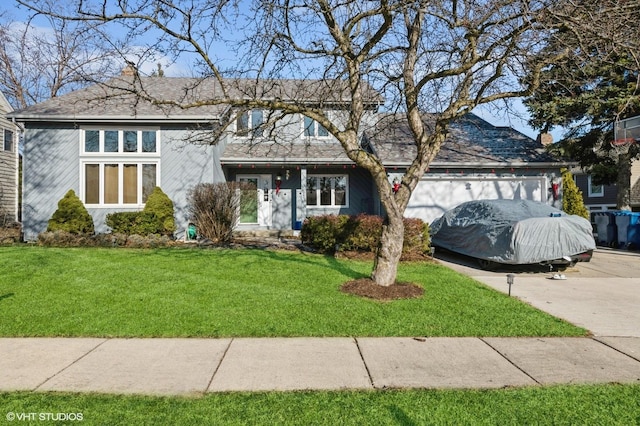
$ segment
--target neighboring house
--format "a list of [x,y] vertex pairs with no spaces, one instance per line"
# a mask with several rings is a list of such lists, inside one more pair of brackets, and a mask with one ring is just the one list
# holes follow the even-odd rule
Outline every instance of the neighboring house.
[[[640,116],[636,116],[621,120],[615,122],[615,136],[616,142],[632,142],[636,144],[640,143]],[[629,203],[632,211],[636,212],[640,212],[640,160],[637,159],[632,161],[631,167]]]
[[11,120],[6,118],[5,115],[13,110],[6,98],[0,92],[0,226],[9,221],[16,221],[18,218],[18,173],[19,168],[18,145],[18,126]]
[[[266,111],[250,110],[240,114],[223,105],[203,105],[188,109],[136,99],[129,91],[132,82],[141,81],[149,96],[180,102],[198,102],[200,93],[222,93],[214,81],[164,77],[134,78],[123,76],[107,85],[98,85],[58,97],[10,115],[25,125],[23,223],[25,239],[31,240],[44,231],[57,203],[69,189],[75,190],[93,217],[98,232],[106,232],[105,217],[109,212],[141,209],[154,186],[160,186],[174,202],[176,210],[177,238],[182,237],[190,219],[187,209],[187,193],[199,182],[240,181],[255,188],[253,208],[242,212],[238,229],[290,231],[299,228],[305,217],[321,214],[381,214],[382,210],[374,183],[367,171],[355,166],[335,139],[319,123],[299,115],[279,117]],[[450,138],[414,194],[406,215],[431,221],[445,210],[469,199],[486,198],[526,198],[550,203],[554,201],[550,189],[554,180],[559,180],[561,163],[554,162],[535,141],[511,129],[495,127],[471,114],[452,126]],[[387,168],[390,182],[409,165],[413,149],[406,128],[396,116],[381,114],[377,110],[382,101],[376,93],[368,92],[368,112],[363,123],[362,146],[379,156]],[[258,88],[252,80],[240,80],[236,89],[282,99],[303,99],[311,104],[324,106],[338,121],[349,104],[342,95],[322,81],[284,80],[265,82]],[[212,135],[218,139],[216,144],[210,144]]]
[[583,172],[578,168],[574,168],[572,171],[576,185],[582,192],[585,206],[592,213],[612,210],[616,210],[617,198],[617,185],[597,185],[593,184],[591,175]]

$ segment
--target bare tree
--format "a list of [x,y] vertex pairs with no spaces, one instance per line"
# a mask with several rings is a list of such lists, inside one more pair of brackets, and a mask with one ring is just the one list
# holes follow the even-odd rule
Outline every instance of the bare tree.
[[104,78],[110,69],[121,69],[123,51],[108,41],[101,32],[99,25],[67,21],[47,15],[33,15],[25,21],[18,21],[8,15],[0,17],[0,88],[14,108],[20,109],[59,95],[85,86],[91,82]]
[[[203,79],[215,79],[222,90],[223,96],[186,101],[179,106],[184,108],[225,103],[240,109],[262,108],[285,114],[302,114],[317,121],[334,136],[352,161],[369,172],[375,181],[386,216],[372,277],[377,284],[387,286],[395,282],[404,233],[402,218],[414,189],[445,141],[449,123],[479,105],[529,94],[537,83],[536,72],[557,58],[549,56],[531,58],[541,49],[546,29],[542,23],[553,0],[416,0],[347,1],[317,0],[259,0],[237,3],[231,2],[139,0],[118,3],[78,1],[73,14],[66,14],[43,0],[18,0],[35,11],[66,21],[118,25],[134,36],[146,31],[154,31],[153,43],[147,48],[197,60],[197,69]],[[385,98],[385,109],[403,114],[415,141],[415,156],[403,176],[399,189],[394,192],[381,159],[360,145],[367,114],[378,98],[372,87]],[[309,92],[301,92],[285,100],[273,94],[269,83],[285,77],[316,79],[323,83],[311,87],[331,93],[325,102],[308,103]],[[337,99],[346,104],[343,117],[338,119],[327,113],[327,106]],[[250,92],[240,90],[237,80],[228,77],[253,78],[256,83]],[[533,71],[525,86],[520,82],[526,68]],[[234,63],[227,61],[221,50],[233,50]],[[140,86],[136,93],[144,98],[148,93]],[[431,121],[424,120],[425,112],[433,112]],[[150,99],[160,104],[169,100]]]

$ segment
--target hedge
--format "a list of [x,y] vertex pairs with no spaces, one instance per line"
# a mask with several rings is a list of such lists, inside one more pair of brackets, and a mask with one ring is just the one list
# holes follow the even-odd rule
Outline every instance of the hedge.
[[[309,217],[304,221],[301,231],[302,242],[311,246],[322,253],[334,253],[338,251],[350,251],[375,252],[378,247],[382,230],[383,219],[378,216],[361,214],[357,216],[339,215],[326,215]],[[428,224],[419,219],[404,218],[405,231],[403,247],[403,254],[414,253],[424,254],[430,252],[430,240]]]

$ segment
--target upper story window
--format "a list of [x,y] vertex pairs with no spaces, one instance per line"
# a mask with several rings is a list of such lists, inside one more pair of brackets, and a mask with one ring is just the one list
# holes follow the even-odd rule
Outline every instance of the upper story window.
[[142,207],[155,187],[160,185],[160,153],[159,130],[111,129],[84,129],[82,133],[80,164],[80,180],[82,200],[86,205],[93,207]]
[[157,154],[159,150],[158,137],[158,130],[84,130],[83,153],[88,154],[120,154],[124,153],[135,154]]
[[347,175],[309,175],[307,178],[307,207],[346,207],[348,204],[348,179]]
[[14,132],[10,130],[4,128],[4,132],[3,137],[4,135],[3,147],[4,151],[11,152],[15,151],[14,150]]
[[329,135],[328,130],[316,121],[310,118],[305,116],[304,119],[304,136],[309,137],[328,137]]
[[588,176],[588,196],[591,197],[603,197],[604,195],[604,186],[602,185],[597,185],[593,184],[592,180],[592,176]]
[[249,111],[245,111],[236,118],[236,126],[235,135],[241,137],[259,137],[263,136],[264,128],[264,112],[261,110],[251,110]]

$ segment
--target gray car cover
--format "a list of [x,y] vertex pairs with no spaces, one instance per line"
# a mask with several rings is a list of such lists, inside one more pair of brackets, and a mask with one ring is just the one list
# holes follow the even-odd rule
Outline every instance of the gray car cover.
[[431,224],[431,239],[433,245],[473,257],[508,264],[529,264],[555,260],[596,249],[590,222],[582,217],[567,214],[546,204],[525,200],[482,200],[464,203],[446,213]]

